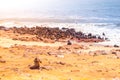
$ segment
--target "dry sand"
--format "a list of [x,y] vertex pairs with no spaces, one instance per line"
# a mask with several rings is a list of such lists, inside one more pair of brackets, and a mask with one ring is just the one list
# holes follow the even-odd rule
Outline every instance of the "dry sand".
[[21,45],[34,46],[34,45],[41,46],[49,46],[53,47],[58,46],[62,46],[66,43],[57,42],[53,43],[55,44],[51,43],[38,42],[32,41],[34,42],[30,41],[28,42],[24,41],[14,40],[8,38],[0,37],[0,46],[5,47],[10,47],[14,45]]
[[[120,59],[117,59],[115,55],[113,54],[111,54],[111,50],[117,50],[120,48],[116,48],[107,46],[97,45],[93,43],[79,43],[73,42],[73,45],[67,46],[65,42],[46,43],[42,42],[36,42],[28,41],[30,42],[25,41],[13,40],[8,36],[12,36],[8,33],[3,31],[3,33],[1,30],[0,35],[0,80],[120,80]],[[29,65],[33,65],[33,61],[35,57],[39,57],[41,60],[42,61],[41,66],[45,66],[49,68],[48,69],[32,70],[29,69]],[[91,55],[87,54],[91,51],[95,51],[97,50],[103,50],[108,54],[106,55],[100,55],[100,53],[95,56],[93,55]],[[50,55],[46,54],[49,52],[57,53],[57,55]],[[14,34],[11,35],[14,36]],[[58,48],[62,47],[61,48],[61,49]]]

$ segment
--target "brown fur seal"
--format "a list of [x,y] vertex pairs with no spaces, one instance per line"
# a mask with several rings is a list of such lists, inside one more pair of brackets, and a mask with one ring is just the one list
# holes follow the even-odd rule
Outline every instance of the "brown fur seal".
[[71,41],[69,39],[67,42],[67,45],[72,45]]
[[39,58],[35,58],[34,61],[34,65],[29,68],[32,69],[39,69],[40,67],[40,63],[42,63],[42,62]]

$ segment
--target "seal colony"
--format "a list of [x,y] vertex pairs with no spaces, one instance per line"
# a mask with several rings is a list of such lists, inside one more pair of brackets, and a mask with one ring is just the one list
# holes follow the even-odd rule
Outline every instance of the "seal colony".
[[99,37],[101,36],[92,35],[91,33],[87,34],[84,33],[80,31],[78,32],[74,31],[76,30],[72,28],[68,29],[70,28],[65,28],[63,27],[62,29],[56,28],[51,28],[43,26],[38,26],[30,28],[26,27],[27,26],[18,28],[17,27],[7,28],[7,29],[3,26],[1,26],[0,29],[3,30],[12,31],[13,33],[17,33],[21,35],[26,34],[35,35],[35,37],[31,39],[29,39],[29,36],[22,38],[24,37],[20,38],[21,37],[14,38],[14,40],[18,40],[27,41],[31,40],[32,41],[45,41],[45,39],[49,39],[53,41],[53,42],[58,41],[67,39],[76,40],[82,42],[80,41],[85,42],[100,42],[104,41],[103,38]]
[[[11,28],[6,28],[2,26],[0,28],[0,42],[2,42],[0,45],[0,79],[3,80],[104,80],[119,80],[120,78],[120,57],[119,52],[120,54],[120,49],[118,45],[116,46],[111,46],[107,45],[107,46],[95,44],[93,43],[104,41],[102,38],[91,34],[92,33],[86,34],[81,32],[77,32],[73,29],[63,28],[62,29],[56,28],[51,28],[40,26],[42,27],[34,27],[30,28],[24,27],[19,28],[15,27]],[[36,42],[37,44],[33,43],[30,45],[22,44],[27,42]],[[9,47],[2,46],[2,43],[6,45],[13,44],[15,44]],[[45,44],[41,44],[42,41]],[[44,45],[46,44],[51,44],[49,45]],[[51,46],[51,45],[55,45],[56,46]],[[7,42],[6,40],[5,38],[7,38]],[[16,43],[13,42],[15,41]]]

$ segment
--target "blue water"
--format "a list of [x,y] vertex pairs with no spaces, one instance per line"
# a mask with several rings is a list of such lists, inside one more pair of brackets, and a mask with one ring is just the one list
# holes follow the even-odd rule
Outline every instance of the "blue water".
[[58,2],[56,2],[48,7],[47,5],[46,9],[42,10],[36,9],[36,11],[38,14],[42,14],[43,12],[43,14],[48,16],[52,18],[56,17],[57,18],[62,17],[67,18],[71,17],[69,18],[73,17],[71,18],[76,20],[73,20],[74,23],[74,21],[79,23],[80,22],[88,22],[92,23],[90,22],[107,23],[105,22],[109,23],[113,22],[114,23],[119,23],[120,21],[120,0],[66,0],[62,1],[58,0]]
[[[2,5],[0,8],[1,9],[0,13],[0,18],[3,17],[3,18],[8,16],[17,18],[18,17],[32,17],[39,18],[43,17],[53,19],[57,19],[57,20],[53,20],[53,22],[58,20],[59,23],[60,22],[70,22],[75,23],[73,22],[80,23],[84,22],[87,23],[117,23],[117,25],[120,21],[120,0],[42,0],[30,0],[30,1],[26,3],[23,6],[23,3],[19,4],[18,6],[13,4],[6,6],[6,7]],[[4,16],[1,15],[3,14]],[[31,3],[32,1],[32,5]],[[14,7],[15,6],[17,7]]]

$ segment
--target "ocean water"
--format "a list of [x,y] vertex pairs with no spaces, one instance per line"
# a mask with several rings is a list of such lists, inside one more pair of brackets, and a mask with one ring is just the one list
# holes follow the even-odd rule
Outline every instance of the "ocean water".
[[49,6],[50,7],[42,10],[37,9],[33,14],[35,13],[37,15],[41,17],[45,16],[46,17],[52,19],[57,19],[56,22],[61,22],[78,23],[115,23],[119,24],[120,20],[120,0],[71,0],[67,1],[69,0],[62,1],[58,0],[59,1],[53,4],[55,5]]
[[[97,35],[101,35],[102,37],[102,33],[105,33],[106,37],[109,38],[110,41],[107,41],[99,44],[111,45],[115,45],[113,44],[120,45],[120,0],[63,0],[65,1],[59,0],[55,0],[56,2],[48,6],[47,4],[46,7],[42,9],[42,8],[37,7],[33,10],[29,12],[29,11],[27,12],[30,14],[23,14],[28,16],[25,17],[29,19],[21,21],[20,19],[19,23],[13,20],[12,22],[12,20],[2,24],[0,25],[11,26],[19,26],[28,25],[29,27],[35,25],[41,25],[41,24],[50,26],[51,27],[61,27],[59,28],[66,27],[74,28],[78,31],[82,31],[87,34],[87,33],[91,33]],[[29,20],[32,16],[33,20]]]

